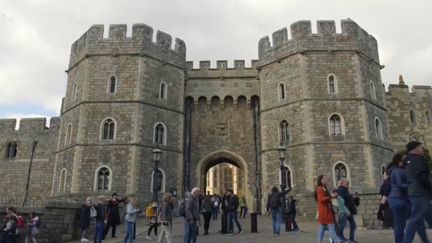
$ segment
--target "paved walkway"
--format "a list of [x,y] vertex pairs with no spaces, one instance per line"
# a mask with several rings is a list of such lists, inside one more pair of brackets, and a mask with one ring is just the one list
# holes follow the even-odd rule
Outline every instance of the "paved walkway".
[[[288,242],[303,242],[312,243],[316,242],[317,223],[314,221],[307,221],[300,219],[299,222],[300,232],[282,232],[279,238],[272,235],[271,219],[268,215],[258,216],[258,233],[251,233],[250,218],[240,219],[244,232],[241,234],[227,235],[223,235],[217,232],[221,229],[221,224],[220,220],[210,222],[210,235],[202,235],[202,226],[200,229],[200,234],[197,240],[198,243],[226,243],[230,242],[241,243],[265,243]],[[393,230],[374,230],[358,229],[356,234],[358,242],[365,243],[393,243]],[[141,218],[138,222],[137,227],[137,238],[134,242],[142,243],[145,242],[156,242],[153,231],[151,236],[155,240],[147,240],[143,238],[147,235],[148,226],[145,219]],[[173,223],[173,238],[172,243],[183,243],[183,218],[176,218]],[[117,243],[122,242],[125,230],[123,225],[118,228],[118,236],[114,239],[108,236],[104,243]],[[428,230],[429,239],[432,239],[432,230]],[[416,235],[415,243],[421,242]],[[328,239],[328,234],[326,234],[325,239]],[[71,241],[77,243],[80,241]],[[330,241],[324,240],[325,243]],[[346,228],[346,236],[348,231]],[[284,224],[282,228],[284,229]]]

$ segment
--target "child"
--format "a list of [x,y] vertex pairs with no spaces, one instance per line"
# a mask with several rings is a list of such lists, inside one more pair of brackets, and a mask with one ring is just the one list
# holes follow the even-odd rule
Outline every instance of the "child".
[[[35,212],[31,212],[30,215],[30,221],[28,224],[28,225],[30,228],[29,233],[29,237],[31,241],[31,243],[37,243],[37,242],[36,238],[39,233],[39,230],[40,222],[39,218]],[[28,242],[28,239],[26,239],[26,242]]]
[[157,237],[158,218],[157,211],[158,213],[157,207],[158,209],[158,203],[156,202],[152,202],[152,203],[146,210],[146,216],[148,217],[150,225],[147,236],[146,235],[145,239],[149,240],[153,239],[150,236],[151,230],[154,229],[155,236]]

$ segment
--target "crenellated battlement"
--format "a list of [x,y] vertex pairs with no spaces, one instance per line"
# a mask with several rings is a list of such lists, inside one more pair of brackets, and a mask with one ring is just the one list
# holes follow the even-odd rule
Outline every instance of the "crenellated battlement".
[[[49,127],[46,126],[46,118],[22,118],[19,120],[19,124],[17,124],[17,119],[0,119],[0,134],[6,133],[17,132],[21,132],[25,133],[32,134],[44,131],[56,131],[59,129],[60,121],[60,117],[51,117]],[[19,125],[17,129],[15,128]]]
[[204,61],[199,61],[199,68],[194,68],[194,62],[192,61],[187,61],[186,64],[187,70],[192,70],[196,71],[199,70],[203,71],[212,70],[237,70],[252,69],[256,69],[257,66],[259,61],[257,60],[251,60],[249,65],[245,66],[246,62],[245,60],[234,60],[234,62],[233,66],[228,66],[228,61],[226,60],[217,60],[216,63],[216,67],[214,68],[211,67],[211,61],[206,60]]
[[153,36],[153,28],[144,24],[134,24],[132,27],[132,33],[131,37],[127,37],[127,25],[121,24],[109,25],[108,38],[104,38],[104,25],[94,25],[77,40],[72,45],[69,66],[71,68],[84,57],[94,55],[101,55],[106,54],[116,56],[116,55],[131,54],[147,55],[175,65],[184,66],[186,54],[186,46],[183,40],[176,38],[174,48],[172,48],[172,37],[168,34],[161,31],[157,31],[156,36],[156,42],[152,42]]
[[280,29],[272,34],[272,45],[270,42],[270,38],[266,36],[260,39],[258,45],[259,52],[260,66],[276,61],[288,56],[299,52],[312,51],[357,51],[361,52],[369,58],[379,63],[378,49],[376,39],[361,28],[358,24],[348,18],[347,20],[341,20],[341,33],[336,33],[336,28],[335,21],[321,20],[317,22],[317,33],[312,33],[311,21],[297,21],[290,26],[290,30],[291,38],[288,37],[288,32],[287,28]]
[[388,92],[386,92],[387,96],[391,96],[395,95],[399,96],[403,94],[420,98],[432,98],[432,87],[430,86],[422,86],[416,85],[412,86],[411,90],[410,90],[408,85],[402,84],[390,84],[388,88]]

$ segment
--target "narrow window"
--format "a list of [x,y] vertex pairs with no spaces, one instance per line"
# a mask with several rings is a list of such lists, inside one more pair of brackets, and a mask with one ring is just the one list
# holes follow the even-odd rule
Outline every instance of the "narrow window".
[[102,192],[107,191],[109,190],[110,176],[110,172],[107,167],[104,167],[100,168],[97,174],[97,190]]
[[280,133],[280,140],[281,138],[280,144],[284,145],[288,145],[289,141],[289,125],[287,121],[286,120],[282,120],[279,125]]
[[6,147],[6,151],[5,158],[13,159],[16,158],[17,152],[17,143],[15,142],[12,142],[8,143]]
[[67,174],[67,170],[65,169],[64,168],[61,172],[60,176],[59,191],[60,192],[65,192],[66,184]]
[[285,180],[286,178],[286,184],[284,184],[288,187],[286,188],[291,188],[292,186],[292,173],[290,168],[288,166],[286,170],[286,175]]
[[159,93],[159,98],[162,99],[166,99],[167,97],[167,85],[163,80],[160,84]]
[[376,94],[376,90],[375,85],[371,80],[370,85],[370,90],[372,99],[375,100],[377,99]]
[[103,122],[102,133],[102,139],[114,139],[115,135],[115,123],[113,119],[109,118]]
[[410,121],[412,125],[415,125],[416,123],[416,115],[414,111],[412,110],[410,110]]
[[74,102],[75,101],[77,93],[77,85],[75,82],[73,92],[72,98]]
[[334,76],[332,75],[330,75],[328,79],[328,85],[329,93],[333,94],[336,93],[335,87],[335,83]]
[[6,147],[6,151],[5,158],[10,158],[10,154],[12,145],[12,143],[8,143]]
[[285,86],[284,83],[280,83],[279,86],[279,94],[280,100],[285,100],[286,96],[285,90]]
[[165,133],[165,129],[163,125],[164,124],[159,123],[155,126],[154,133],[154,143],[157,144],[166,144],[164,143]]
[[67,128],[65,138],[65,143],[63,144],[67,145],[71,144],[72,128],[72,124],[69,124]]
[[377,138],[379,139],[383,139],[383,136],[382,125],[379,119],[377,117],[375,120],[375,133]]
[[431,125],[432,120],[431,115],[429,111],[425,111],[425,115],[426,123],[427,125]]
[[340,116],[333,114],[330,118],[329,122],[330,134],[331,136],[335,136],[342,135],[342,131],[341,120]]
[[109,82],[109,93],[115,93],[116,91],[117,82],[115,77],[113,76],[111,76]]
[[338,163],[334,168],[334,180],[336,184],[337,185],[340,180],[344,178],[347,178],[347,169],[345,165],[341,163]]

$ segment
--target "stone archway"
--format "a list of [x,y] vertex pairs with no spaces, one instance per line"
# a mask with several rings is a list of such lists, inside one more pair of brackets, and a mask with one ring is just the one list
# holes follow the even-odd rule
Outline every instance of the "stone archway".
[[231,164],[239,168],[242,174],[242,184],[243,192],[247,200],[250,209],[254,201],[248,183],[249,174],[247,162],[239,155],[231,151],[225,150],[217,150],[206,155],[198,162],[195,173],[195,177],[197,182],[197,186],[203,191],[201,192],[205,192],[206,180],[206,175],[209,169],[214,166],[222,163],[226,163]]

